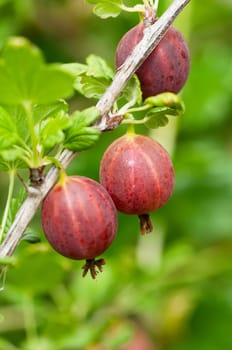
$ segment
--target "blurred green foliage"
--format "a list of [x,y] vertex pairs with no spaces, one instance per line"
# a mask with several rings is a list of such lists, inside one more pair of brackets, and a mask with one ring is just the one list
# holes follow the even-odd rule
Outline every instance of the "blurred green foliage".
[[[135,349],[135,340],[139,350],[226,350],[232,348],[231,326],[232,322],[232,175],[232,36],[232,4],[227,0],[195,0],[190,3],[177,19],[176,24],[185,34],[191,50],[191,72],[182,96],[186,106],[186,113],[176,124],[163,128],[161,140],[165,144],[172,143],[176,180],[174,194],[166,206],[152,215],[155,232],[140,238],[137,217],[119,215],[119,230],[116,240],[104,256],[108,263],[96,281],[81,277],[82,262],[74,262],[60,256],[51,250],[44,238],[38,214],[30,226],[41,235],[41,243],[31,244],[21,241],[5,279],[3,270],[1,277],[0,308],[0,350],[126,350]],[[11,35],[23,35],[39,46],[47,59],[52,62],[84,62],[87,55],[92,53],[104,57],[113,66],[115,48],[120,37],[139,20],[136,14],[123,14],[115,19],[102,20],[93,16],[89,5],[83,0],[0,0],[0,45]],[[67,170],[71,174],[81,174],[98,180],[99,163],[104,150],[115,138],[124,133],[124,126],[103,135],[95,148],[81,153]],[[80,109],[89,105],[80,95],[70,102],[73,107]],[[1,177],[1,198],[5,198],[6,179]],[[170,1],[160,0],[160,14],[166,9]],[[137,132],[147,133],[144,127],[138,127]],[[126,4],[136,4],[135,0]],[[159,132],[154,136],[160,137]]]

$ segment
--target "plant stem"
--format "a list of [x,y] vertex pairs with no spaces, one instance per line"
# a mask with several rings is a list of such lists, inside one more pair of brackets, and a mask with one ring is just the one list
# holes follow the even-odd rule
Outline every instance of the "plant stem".
[[152,1],[150,0],[143,0],[145,7],[150,8],[148,7],[152,7]]
[[157,11],[159,4],[159,0],[155,0],[154,5],[155,10]]
[[38,147],[38,142],[34,127],[34,123],[32,110],[32,106],[30,101],[27,100],[23,102],[23,107],[26,113],[28,124],[30,134],[32,149],[32,168],[38,168],[40,165],[39,159],[37,145]]
[[7,272],[8,266],[4,265],[1,269],[0,274],[0,292],[4,290],[5,289],[5,285]]
[[9,173],[9,183],[7,199],[5,207],[2,221],[1,225],[0,238],[0,244],[2,241],[6,225],[9,212],[10,208],[10,204],[12,199],[14,186],[15,180],[15,176],[16,172],[15,169],[10,169]]
[[137,107],[131,108],[127,110],[127,113],[131,113],[144,111],[150,108],[151,108],[151,106],[146,104],[140,107]]
[[[162,16],[152,25],[145,30],[143,39],[141,41],[135,48],[132,53],[127,59],[117,73],[112,83],[98,102],[96,106],[100,113],[101,117],[96,125],[99,130],[106,130],[109,117],[109,113],[113,105],[130,78],[150,53],[158,44],[172,23],[178,15],[191,0],[175,0]],[[38,188],[30,187],[31,192],[19,210],[13,223],[0,247],[0,257],[12,255],[16,247],[29,223],[35,214],[41,202],[48,192],[58,179],[58,173],[57,168],[52,167],[49,171],[45,178],[45,181]],[[60,155],[59,159],[64,169],[70,164],[77,154],[68,150],[64,150]]]
[[139,4],[132,7],[129,7],[123,4],[119,7],[123,10],[127,12],[136,12],[143,13],[144,11],[144,6]]
[[139,125],[143,124],[149,120],[150,119],[146,117],[142,119],[123,119],[122,123],[120,123],[125,125],[126,123],[128,126],[128,128],[131,124],[132,126],[135,125]]

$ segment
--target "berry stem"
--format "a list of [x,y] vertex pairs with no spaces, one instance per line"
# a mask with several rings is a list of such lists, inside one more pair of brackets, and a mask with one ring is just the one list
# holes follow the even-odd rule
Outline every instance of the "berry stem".
[[59,185],[63,185],[67,176],[66,172],[65,172],[64,168],[59,160],[55,157],[47,157],[48,162],[54,164],[58,170],[59,179],[58,182]]
[[58,183],[59,185],[63,185],[67,176],[67,175],[63,167],[59,167],[58,169],[59,175],[59,179]]
[[142,235],[149,233],[151,233],[153,230],[153,225],[149,214],[141,214],[143,215],[139,215],[140,225],[140,231]]
[[135,130],[133,122],[129,124],[127,128],[127,134],[132,135],[136,134],[135,133]]

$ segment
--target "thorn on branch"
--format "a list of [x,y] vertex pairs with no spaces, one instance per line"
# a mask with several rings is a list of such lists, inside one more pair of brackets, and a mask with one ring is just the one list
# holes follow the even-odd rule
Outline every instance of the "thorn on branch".
[[110,117],[108,115],[106,118],[106,124],[105,131],[109,131],[114,129],[118,127],[121,123],[123,119],[123,115],[118,115]]
[[96,125],[97,126],[99,130],[104,131],[110,131],[118,127],[121,123],[124,117],[121,115],[109,116],[109,114],[107,114],[107,115],[100,119]]

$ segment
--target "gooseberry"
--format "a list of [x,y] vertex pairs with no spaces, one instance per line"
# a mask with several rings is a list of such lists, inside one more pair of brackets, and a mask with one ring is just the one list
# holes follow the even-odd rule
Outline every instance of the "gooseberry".
[[[171,26],[156,47],[145,60],[136,72],[141,85],[142,94],[144,99],[148,97],[156,95],[163,92],[169,92],[178,93],[184,85],[188,76],[190,65],[190,55],[188,46],[184,38],[180,32],[172,26]],[[134,48],[140,41],[143,37],[144,25],[142,22],[129,30],[122,38],[118,44],[116,51],[115,63],[117,69],[123,64],[126,59],[131,53]]]
[[127,134],[115,140],[106,150],[102,158],[100,166],[100,183],[104,186],[111,196],[117,209],[121,212],[127,214],[135,214],[139,216],[140,220],[141,234],[147,233],[152,231],[152,224],[149,217],[149,212],[156,210],[164,205],[168,200],[173,192],[174,182],[174,171],[171,159],[168,153],[161,144],[146,136],[128,133]]
[[94,180],[81,176],[65,176],[63,180],[58,182],[52,189],[45,198],[42,204],[42,226],[49,242],[54,249],[62,255],[69,258],[80,260],[85,259],[86,263],[83,267],[83,277],[90,270],[92,277],[95,278],[97,272],[96,268],[102,272],[102,265],[106,263],[104,259],[94,259],[104,252],[111,244],[115,238],[117,227],[117,212],[114,204],[110,196],[103,186]]

